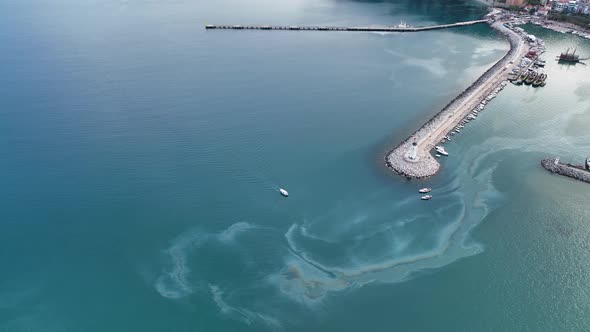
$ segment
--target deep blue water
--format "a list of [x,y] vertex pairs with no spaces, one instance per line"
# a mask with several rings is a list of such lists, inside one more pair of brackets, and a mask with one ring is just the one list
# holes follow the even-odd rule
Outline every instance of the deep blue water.
[[[588,229],[587,188],[582,184],[547,174],[537,164],[542,157],[558,155],[573,161],[582,160],[590,149],[588,137],[589,113],[587,68],[548,65],[549,83],[544,89],[510,86],[450,145],[442,174],[429,181],[407,182],[383,168],[382,154],[427,120],[507,51],[508,44],[485,25],[413,34],[234,31],[205,31],[204,24],[292,24],[329,25],[398,24],[401,20],[416,25],[474,19],[486,14],[486,8],[472,1],[251,1],[75,1],[1,1],[0,60],[2,71],[0,109],[0,222],[0,331],[283,331],[394,331],[579,331],[588,325]],[[582,52],[590,53],[587,41],[529,27],[547,40],[549,54],[576,43]],[[415,190],[425,185],[434,187],[435,200],[421,202]],[[280,186],[290,191],[288,200],[277,194]]]

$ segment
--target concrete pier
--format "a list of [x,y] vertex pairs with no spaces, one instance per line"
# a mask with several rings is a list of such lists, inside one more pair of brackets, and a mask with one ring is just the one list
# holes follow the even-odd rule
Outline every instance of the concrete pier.
[[467,89],[452,101],[416,132],[388,153],[385,158],[386,165],[399,174],[408,178],[426,178],[437,174],[440,169],[440,163],[431,155],[431,150],[476,107],[483,101],[488,94],[499,86],[502,82],[506,81],[510,68],[516,59],[525,55],[529,49],[519,35],[504,26],[501,22],[492,23],[492,27],[506,36],[510,43],[510,51],[489,69]]
[[443,29],[479,24],[488,22],[488,20],[482,19],[484,20],[479,20],[460,22],[449,24],[437,25],[420,27],[402,26],[393,26],[389,27],[385,26],[371,26],[349,27],[323,26],[282,26],[260,25],[207,25],[204,27],[208,30],[213,30],[217,29],[222,30],[268,30],[315,31],[354,31],[377,32],[416,32],[432,30]]
[[565,176],[581,181],[585,182],[590,183],[590,171],[585,170],[583,165],[576,165],[559,163],[559,158],[548,158],[541,161],[541,165],[547,170],[552,173],[553,173]]

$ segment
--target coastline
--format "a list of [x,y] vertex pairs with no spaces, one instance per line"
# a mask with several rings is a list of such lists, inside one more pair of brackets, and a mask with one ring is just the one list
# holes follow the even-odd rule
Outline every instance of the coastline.
[[430,152],[445,136],[449,132],[477,106],[486,95],[506,80],[508,71],[509,63],[528,52],[528,48],[519,35],[503,26],[502,22],[495,22],[490,26],[508,38],[510,46],[509,51],[460,94],[452,100],[440,111],[405,140],[386,154],[385,159],[386,166],[398,174],[411,179],[421,179],[430,177],[435,175],[440,171],[441,165]]

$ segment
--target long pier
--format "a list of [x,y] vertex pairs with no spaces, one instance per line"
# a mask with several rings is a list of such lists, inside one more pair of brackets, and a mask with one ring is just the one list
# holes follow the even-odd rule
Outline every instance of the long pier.
[[389,27],[385,26],[370,26],[348,27],[326,26],[283,26],[261,25],[207,25],[204,27],[208,30],[220,29],[223,30],[265,30],[310,31],[353,31],[376,32],[416,32],[432,30],[443,29],[486,23],[489,21],[485,19],[480,20],[468,21],[448,24],[418,27],[406,26],[393,26]]
[[450,131],[476,107],[489,93],[506,80],[509,69],[515,60],[525,55],[528,51],[528,45],[514,32],[503,26],[499,21],[491,26],[506,36],[510,43],[510,50],[468,88],[438,113],[429,121],[408,138],[388,153],[385,158],[386,165],[399,174],[408,178],[426,178],[437,174],[440,168],[439,162],[432,156],[431,151],[445,136]]

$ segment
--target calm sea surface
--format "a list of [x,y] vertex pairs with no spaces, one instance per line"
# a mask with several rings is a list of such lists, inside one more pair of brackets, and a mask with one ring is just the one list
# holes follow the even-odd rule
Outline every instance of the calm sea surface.
[[[588,185],[546,173],[538,163],[544,157],[561,156],[562,160],[581,163],[590,152],[590,68],[556,64],[552,58],[568,47],[577,47],[581,55],[590,56],[590,41],[530,26],[527,30],[546,40],[548,84],[543,88],[510,85],[448,145],[441,175],[427,181],[406,181],[383,168],[382,155],[437,112],[505,53],[509,45],[486,25],[412,34],[270,31],[205,31],[204,24],[361,25],[406,23],[422,25],[480,18],[487,8],[468,0],[347,1],[317,0],[190,1],[186,0],[5,0],[0,2],[0,91],[0,331],[586,331],[590,326],[590,191]],[[420,202],[417,188],[433,186],[433,201]],[[292,194],[286,200],[277,193],[281,186]]]

